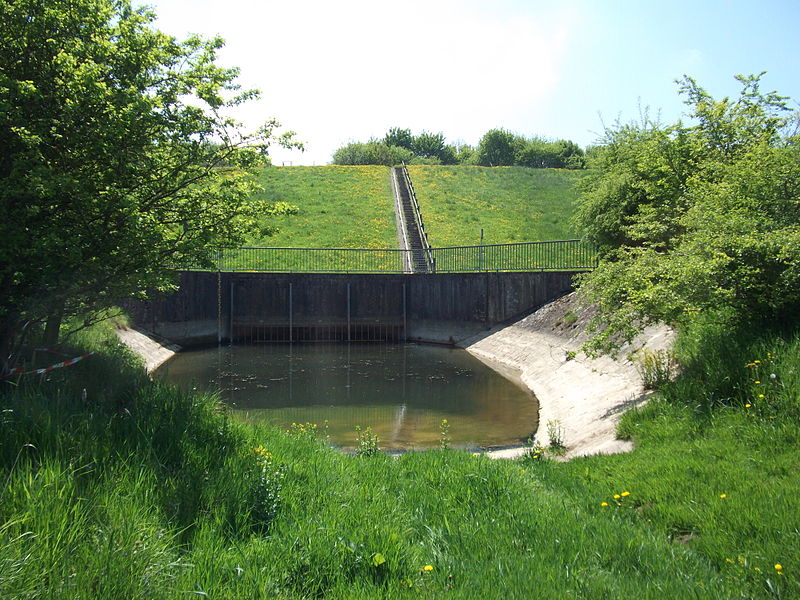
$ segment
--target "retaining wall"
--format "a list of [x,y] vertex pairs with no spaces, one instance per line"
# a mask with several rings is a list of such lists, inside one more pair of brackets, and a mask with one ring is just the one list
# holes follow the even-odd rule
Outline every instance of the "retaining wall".
[[126,305],[135,325],[182,345],[202,344],[235,339],[250,341],[323,341],[405,339],[416,341],[451,343],[523,315],[573,290],[572,280],[576,272],[507,272],[452,274],[293,274],[213,272],[186,271],[179,274],[178,292],[146,302],[132,301]]

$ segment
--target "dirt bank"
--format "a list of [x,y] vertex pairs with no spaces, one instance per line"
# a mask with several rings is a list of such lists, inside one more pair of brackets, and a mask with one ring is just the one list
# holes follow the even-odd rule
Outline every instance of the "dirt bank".
[[[524,384],[534,393],[540,404],[538,441],[544,445],[548,443],[547,422],[560,421],[567,449],[566,457],[603,453],[614,453],[632,450],[632,443],[615,438],[615,429],[621,413],[627,408],[643,401],[646,396],[636,365],[628,358],[631,353],[644,347],[652,350],[667,349],[674,339],[673,332],[665,326],[649,326],[634,342],[621,349],[618,360],[606,357],[591,360],[579,350],[586,337],[584,326],[591,316],[591,309],[581,306],[575,294],[568,294],[509,326],[500,327],[463,341],[459,345],[488,364],[500,370],[513,369]],[[492,456],[508,458],[520,455],[523,449],[493,451]]]

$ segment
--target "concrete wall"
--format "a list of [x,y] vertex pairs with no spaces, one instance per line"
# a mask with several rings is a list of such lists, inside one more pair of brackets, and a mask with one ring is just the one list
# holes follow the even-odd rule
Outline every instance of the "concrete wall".
[[127,306],[135,325],[183,345],[209,343],[240,336],[237,332],[297,328],[338,328],[345,331],[360,326],[404,331],[404,337],[413,340],[451,343],[522,315],[572,290],[573,272],[547,272],[439,274],[312,274],[231,273],[180,272],[179,290],[173,294],[146,302],[130,302]]

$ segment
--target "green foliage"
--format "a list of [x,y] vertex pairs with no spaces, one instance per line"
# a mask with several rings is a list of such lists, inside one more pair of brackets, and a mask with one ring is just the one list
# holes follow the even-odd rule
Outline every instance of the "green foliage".
[[477,150],[478,164],[482,166],[511,166],[516,164],[516,157],[522,148],[523,140],[511,132],[501,129],[494,129],[485,133],[479,143]]
[[408,162],[414,155],[411,150],[398,146],[390,146],[380,141],[372,140],[366,143],[353,142],[336,150],[333,155],[333,163],[337,165],[382,165],[389,166],[398,165],[404,162]]
[[595,272],[584,277],[581,291],[600,308],[596,322],[604,326],[592,347],[607,350],[635,334],[641,324],[659,319],[674,324],[690,320],[703,311],[726,306],[728,320],[780,318],[797,310],[800,298],[800,138],[794,134],[798,117],[789,114],[784,97],[759,91],[760,76],[738,77],[743,86],[739,98],[714,100],[689,77],[681,81],[681,91],[691,109],[692,124],[664,126],[647,120],[640,125],[624,125],[608,131],[606,145],[592,154],[593,173],[586,178],[575,222],[600,246],[606,258]]
[[235,70],[214,64],[223,40],[192,37],[180,42],[152,28],[155,17],[149,10],[132,8],[127,0],[78,0],[69,3],[22,0],[0,4],[0,179],[0,209],[3,215],[0,231],[0,356],[4,369],[13,344],[29,325],[55,314],[72,314],[108,306],[123,297],[149,289],[170,287],[170,263],[208,265],[214,247],[240,243],[264,207],[250,201],[255,186],[247,170],[262,161],[278,123],[270,122],[254,134],[248,134],[226,116],[226,110],[256,97],[256,91],[237,91]]
[[413,151],[415,141],[410,129],[391,128],[382,140],[385,145],[398,147]]
[[645,389],[652,390],[657,390],[662,388],[666,384],[672,380],[676,373],[677,367],[673,353],[666,350],[651,351],[645,350],[636,353],[633,358]]
[[528,139],[502,129],[494,129],[486,133],[480,141],[477,151],[477,164],[484,166],[523,166],[535,168],[554,168],[581,169],[585,167],[584,151],[574,142],[565,140],[551,141],[538,137]]
[[[231,598],[494,598],[500,585],[506,597],[523,597],[546,582],[553,597],[620,598],[793,598],[800,592],[797,531],[800,526],[796,446],[800,440],[800,338],[795,327],[728,331],[709,315],[704,324],[682,332],[677,348],[684,375],[664,387],[661,396],[623,418],[624,431],[638,442],[631,454],[576,459],[563,463],[545,459],[541,446],[532,441],[528,457],[520,461],[497,461],[465,452],[410,452],[396,458],[377,453],[368,461],[331,449],[305,424],[292,435],[270,428],[246,428],[232,422],[214,398],[181,393],[154,383],[130,366],[131,357],[101,334],[95,342],[106,351],[42,381],[2,389],[0,420],[0,596],[9,598],[66,597],[175,598],[183,595]],[[769,398],[761,412],[753,411],[760,393]]]
[[379,439],[370,426],[362,430],[361,426],[356,426],[356,442],[355,455],[359,457],[369,457],[374,456],[380,452],[379,443]]

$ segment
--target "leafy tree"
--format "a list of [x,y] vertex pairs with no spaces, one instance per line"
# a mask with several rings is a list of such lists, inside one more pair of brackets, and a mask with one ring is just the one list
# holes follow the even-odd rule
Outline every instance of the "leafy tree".
[[477,151],[478,159],[478,164],[485,166],[511,166],[516,164],[516,156],[524,143],[523,139],[508,131],[501,129],[493,129],[484,134],[479,143]]
[[413,150],[415,141],[410,129],[391,128],[382,141],[387,146],[394,146],[407,149],[408,150]]
[[412,151],[398,146],[389,146],[380,141],[372,140],[366,143],[354,142],[346,145],[336,150],[333,155],[333,163],[339,165],[382,165],[391,166],[410,161],[414,155]]
[[795,314],[800,306],[800,138],[797,134],[798,115],[789,113],[785,97],[760,91],[760,76],[737,77],[743,86],[738,98],[715,100],[690,77],[680,81],[680,91],[690,109],[690,122],[664,126],[646,119],[642,124],[617,126],[606,132],[606,145],[592,153],[595,173],[586,179],[576,223],[600,246],[604,257],[598,269],[582,279],[581,292],[600,307],[595,324],[604,328],[591,344],[595,349],[610,350],[622,339],[630,339],[644,323],[660,320],[678,325],[707,310],[733,320],[776,319]]
[[[219,246],[240,243],[264,207],[251,201],[254,184],[247,170],[262,162],[269,143],[276,140],[274,120],[250,136],[225,114],[227,109],[258,96],[256,91],[240,91],[234,82],[238,71],[214,64],[222,40],[193,37],[181,42],[152,28],[154,15],[146,9],[133,9],[128,0],[18,0],[0,3],[0,200],[3,216],[0,232],[0,357],[5,370],[15,347],[32,327],[51,315],[74,314],[111,305],[121,298],[150,289],[166,289],[171,283],[170,265],[210,265],[211,252]],[[289,144],[290,133],[276,139]]]

